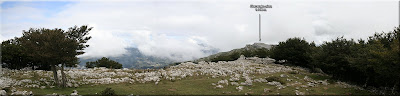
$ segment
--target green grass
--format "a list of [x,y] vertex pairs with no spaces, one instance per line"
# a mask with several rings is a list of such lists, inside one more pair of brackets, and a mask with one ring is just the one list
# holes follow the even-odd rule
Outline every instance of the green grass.
[[[209,76],[195,76],[191,77],[188,77],[181,80],[177,80],[173,82],[165,80],[163,80],[157,85],[154,84],[154,82],[148,82],[144,84],[140,83],[131,84],[127,83],[114,84],[100,85],[83,85],[77,88],[47,88],[43,89],[35,88],[19,88],[19,90],[25,90],[32,91],[36,95],[43,95],[55,93],[60,94],[64,94],[68,95],[72,93],[73,90],[77,90],[80,95],[95,95],[95,93],[101,94],[99,93],[108,87],[113,89],[117,95],[128,95],[132,94],[137,95],[243,95],[246,93],[252,95],[275,95],[279,93],[281,95],[295,95],[296,86],[297,87],[301,86],[299,85],[289,86],[283,89],[278,90],[275,86],[268,85],[265,83],[253,83],[253,86],[244,86],[243,90],[239,92],[235,89],[237,87],[229,85],[229,86],[224,85],[223,84],[224,88],[213,88],[216,87],[210,84],[212,83],[216,83],[220,80],[224,79],[228,79],[229,77],[212,78]],[[328,85],[321,85],[314,87],[301,88],[298,90],[305,93],[308,95],[345,95],[349,94],[356,95],[367,95],[372,94],[367,91],[359,90],[352,88],[343,88],[334,84],[330,84]],[[306,84],[306,82],[301,80],[306,76],[308,76],[316,80],[320,80],[329,79],[329,77],[316,74],[309,73],[299,74],[291,74],[288,72],[279,72],[281,73],[267,74],[253,74],[249,76],[254,76],[254,78],[271,77],[277,77],[283,82],[287,84],[296,81]],[[271,89],[271,92],[264,92],[264,88],[268,88]],[[290,76],[288,77],[279,77],[280,74],[285,74]],[[286,78],[293,79],[293,81],[286,81]],[[300,77],[298,79],[294,78],[294,76]],[[244,82],[242,78],[240,82]],[[306,91],[307,88],[310,91]]]

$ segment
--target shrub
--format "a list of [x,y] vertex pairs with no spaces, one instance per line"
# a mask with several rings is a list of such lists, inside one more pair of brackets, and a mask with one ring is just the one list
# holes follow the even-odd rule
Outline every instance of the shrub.
[[283,85],[286,83],[280,79],[280,78],[276,76],[273,76],[265,78],[268,82],[274,81],[279,82]]
[[99,93],[101,93],[101,95],[106,96],[111,96],[116,95],[115,92],[112,88],[107,88]]
[[314,43],[309,43],[303,39],[297,38],[297,37],[295,38],[290,38],[284,42],[279,42],[279,45],[275,47],[274,47],[270,50],[271,52],[271,58],[274,58],[276,61],[285,60],[290,63],[298,66],[312,67],[308,65],[311,61],[312,57],[311,59],[312,48],[315,47]]
[[120,69],[122,68],[122,64],[119,63],[115,61],[109,59],[109,58],[104,57],[96,61],[92,62],[86,62],[86,67],[88,68],[99,67],[103,67],[116,69]]

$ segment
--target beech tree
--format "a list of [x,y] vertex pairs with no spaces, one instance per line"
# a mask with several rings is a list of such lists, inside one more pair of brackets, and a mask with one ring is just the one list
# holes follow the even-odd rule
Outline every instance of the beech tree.
[[60,86],[57,74],[57,66],[61,64],[62,80],[62,86],[65,87],[65,83],[66,79],[63,70],[65,66],[76,66],[78,59],[76,56],[84,53],[83,50],[90,45],[84,44],[92,37],[86,36],[91,29],[84,25],[85,26],[78,27],[76,26],[69,28],[69,30],[65,32],[64,30],[56,28],[54,29],[48,29],[42,28],[36,29],[32,28],[27,31],[23,30],[23,35],[20,40],[22,46],[28,51],[24,52],[29,56],[43,64],[51,67],[51,69],[53,72],[55,83]]

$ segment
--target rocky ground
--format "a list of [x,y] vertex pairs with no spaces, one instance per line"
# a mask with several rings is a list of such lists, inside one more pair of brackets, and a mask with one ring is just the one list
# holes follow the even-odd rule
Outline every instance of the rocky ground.
[[[89,92],[77,93],[81,90],[86,90],[98,86],[114,84],[115,86],[119,84],[124,84],[126,91],[120,90],[116,90],[117,94],[125,95],[134,94],[178,94],[182,95],[203,94],[208,94],[212,95],[219,94],[240,94],[244,95],[249,94],[257,94],[261,95],[276,94],[302,95],[319,94],[331,94],[335,95],[354,94],[370,94],[359,87],[338,81],[330,80],[329,76],[321,74],[308,72],[305,68],[274,64],[267,58],[246,58],[242,57],[235,61],[201,62],[197,64],[190,62],[182,63],[178,65],[163,69],[150,69],[146,70],[132,69],[109,69],[103,68],[81,69],[70,69],[65,71],[68,80],[67,82],[68,90],[75,90],[68,93],[58,93],[54,84],[52,73],[51,71],[33,70],[9,70],[3,68],[0,74],[0,95],[27,95],[32,94],[39,95],[54,94],[74,95],[97,94],[98,92]],[[155,89],[149,89],[131,88],[141,86],[144,88],[147,86],[161,86],[159,87],[149,87]],[[179,88],[188,85],[193,86],[193,88]],[[174,93],[162,93],[171,91]],[[180,82],[185,85],[179,85]],[[197,91],[199,90],[206,90],[204,91]]]

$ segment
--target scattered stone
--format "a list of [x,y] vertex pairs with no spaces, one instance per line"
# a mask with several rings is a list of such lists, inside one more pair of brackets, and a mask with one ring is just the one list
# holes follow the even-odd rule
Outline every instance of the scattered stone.
[[328,85],[329,83],[328,84],[327,79],[323,80],[322,82],[322,80],[316,81],[319,83],[323,85]]
[[77,90],[73,90],[73,93],[69,94],[72,95],[78,95],[78,91]]
[[243,55],[239,55],[241,56],[236,60],[245,60],[247,58]]
[[271,81],[273,82],[269,82],[266,84],[271,85],[281,85],[281,83],[276,81]]
[[239,86],[235,88],[240,92],[242,89],[243,91],[243,86]]
[[303,79],[306,81],[313,81],[313,79],[308,77],[309,76],[305,76]]
[[271,92],[271,89],[268,88],[264,88],[264,92]]
[[221,85],[217,85],[216,88],[223,88],[223,86]]
[[252,80],[251,79],[247,79],[244,83],[246,84],[244,85],[251,86],[252,84]]
[[305,93],[297,90],[295,90],[295,94],[298,95],[305,95]]
[[282,85],[277,85],[275,86],[279,89],[283,89],[287,87],[283,85]]
[[254,79],[254,82],[264,83],[269,81],[265,80],[267,79],[262,78],[257,78],[259,79]]
[[235,86],[239,86],[239,83],[235,82],[231,82],[231,85]]
[[25,91],[16,91],[11,93],[11,95],[29,95],[33,94],[31,90],[30,92],[23,90]]
[[77,84],[73,84],[75,88],[76,88],[80,86]]
[[230,81],[236,81],[234,82],[241,80],[239,78],[233,77],[228,80]]
[[67,85],[65,86],[69,87],[73,87],[73,84],[69,82],[65,84]]
[[287,77],[289,76],[285,74],[281,74],[280,77]]
[[1,96],[6,95],[7,95],[7,92],[4,90],[0,90],[0,94]]
[[229,84],[228,80],[221,80],[217,82],[219,83],[217,84],[224,84],[229,85]]
[[311,87],[314,87],[318,85],[313,82],[308,82],[308,84],[307,85]]

